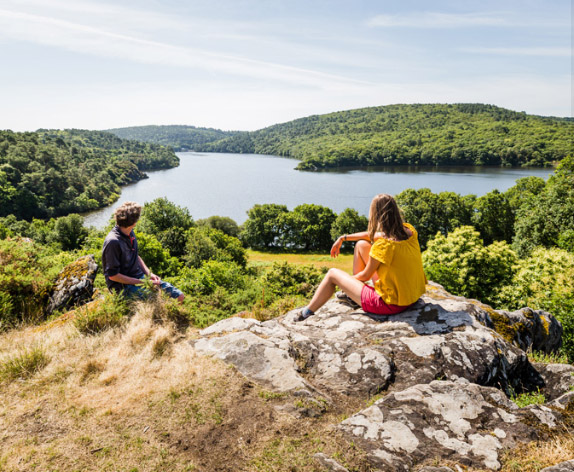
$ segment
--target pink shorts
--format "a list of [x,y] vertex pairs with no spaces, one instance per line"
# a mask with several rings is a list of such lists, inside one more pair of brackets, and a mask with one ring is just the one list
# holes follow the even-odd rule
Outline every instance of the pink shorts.
[[394,305],[385,303],[383,300],[373,287],[368,285],[364,285],[361,292],[361,306],[363,310],[369,313],[380,315],[390,315],[397,314],[407,309],[412,305],[404,306]]

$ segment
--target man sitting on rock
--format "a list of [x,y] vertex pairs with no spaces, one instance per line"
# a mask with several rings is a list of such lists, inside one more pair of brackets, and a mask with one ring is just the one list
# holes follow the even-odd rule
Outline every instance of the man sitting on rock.
[[149,269],[138,253],[138,243],[133,231],[141,214],[142,207],[134,202],[124,202],[114,213],[116,225],[107,235],[104,242],[102,255],[103,269],[108,289],[129,297],[144,298],[145,294],[142,286],[145,276],[149,276],[152,283],[166,292],[169,296],[183,302],[184,294],[172,285],[163,281]]

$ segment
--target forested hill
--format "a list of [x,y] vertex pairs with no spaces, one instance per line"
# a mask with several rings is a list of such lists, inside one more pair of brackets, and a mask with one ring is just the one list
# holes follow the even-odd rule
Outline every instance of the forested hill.
[[17,133],[8,130],[0,132],[0,217],[12,214],[21,219],[42,218],[92,210],[107,205],[118,198],[121,186],[145,178],[144,170],[177,167],[180,161],[171,149],[154,144],[123,140],[108,132],[77,130],[41,130],[34,132]]
[[474,104],[416,104],[373,107],[312,116],[273,126],[253,132],[246,132],[203,146],[202,150],[216,152],[257,153],[292,157],[303,161],[297,167],[306,170],[342,166],[367,166],[393,164],[432,165],[548,165],[572,153],[574,124],[571,120],[530,115],[490,105]]
[[208,143],[230,137],[238,132],[226,131],[210,128],[199,128],[192,126],[179,125],[159,126],[152,125],[146,126],[119,128],[106,130],[121,138],[154,143],[173,147],[175,151],[184,151],[195,150]]

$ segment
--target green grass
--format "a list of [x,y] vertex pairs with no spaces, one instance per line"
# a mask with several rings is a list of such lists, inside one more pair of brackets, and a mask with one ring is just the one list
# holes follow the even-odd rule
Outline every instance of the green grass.
[[567,355],[561,352],[557,353],[546,353],[539,351],[528,352],[528,357],[531,362],[535,362],[547,364],[559,363],[560,364],[568,364],[568,359]]
[[0,364],[0,380],[6,380],[11,381],[17,379],[22,379],[29,378],[42,369],[49,363],[50,359],[41,346],[32,346],[32,347],[22,350],[4,359]]
[[285,261],[291,264],[301,264],[299,265],[309,264],[318,267],[338,268],[352,274],[353,254],[342,254],[335,258],[331,258],[329,254],[313,254],[291,253],[284,253],[264,252],[251,250],[247,250],[248,261],[253,264],[270,264],[279,261]]
[[85,305],[78,309],[74,323],[79,332],[85,335],[94,335],[108,329],[122,325],[125,321],[124,316],[129,315],[130,311],[129,303],[123,297],[113,294],[108,294],[101,300],[97,300],[92,304]]

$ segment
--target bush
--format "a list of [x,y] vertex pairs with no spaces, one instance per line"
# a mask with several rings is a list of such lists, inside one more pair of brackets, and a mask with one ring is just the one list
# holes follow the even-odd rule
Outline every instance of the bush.
[[293,265],[286,262],[275,262],[267,272],[262,276],[261,281],[264,287],[269,291],[276,296],[281,297],[289,295],[297,295],[310,296],[321,281],[328,269],[324,268],[320,269],[311,265]]
[[210,260],[229,261],[234,262],[243,267],[246,265],[247,259],[246,252],[238,239],[227,235],[221,231],[206,227],[200,228],[192,228],[187,233],[187,240],[185,254],[182,259],[188,267],[199,268],[205,262]]
[[465,297],[476,298],[486,303],[492,303],[496,298],[496,294],[502,286],[510,282],[515,270],[516,255],[505,242],[498,241],[488,246],[484,246],[479,233],[473,227],[463,226],[454,230],[446,237],[439,233],[428,245],[428,249],[423,254],[423,265],[428,278],[444,286],[446,290]]
[[40,320],[43,316],[43,310],[47,303],[50,291],[55,277],[62,266],[58,257],[54,257],[49,250],[28,240],[16,239],[12,240],[0,240],[0,306],[2,310],[0,314],[0,330],[10,328],[21,322],[34,322]]
[[561,249],[536,248],[529,257],[519,261],[515,275],[509,283],[500,289],[497,298],[497,303],[510,309],[517,309],[521,307],[528,306],[534,309],[543,309],[553,314],[563,324],[563,342],[562,351],[567,355],[570,362],[574,362],[574,254]]
[[138,242],[138,248],[139,254],[150,270],[161,277],[165,277],[177,274],[181,265],[177,258],[171,256],[168,250],[163,247],[156,237],[150,234],[140,233],[136,234]]

